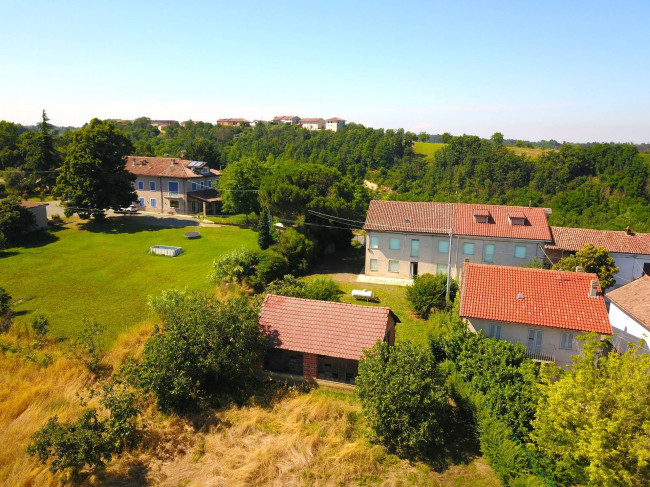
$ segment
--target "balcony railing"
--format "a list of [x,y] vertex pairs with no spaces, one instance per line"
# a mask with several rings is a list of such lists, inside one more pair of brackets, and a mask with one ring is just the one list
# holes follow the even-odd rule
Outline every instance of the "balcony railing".
[[168,191],[167,197],[179,197],[179,192],[177,191]]
[[547,353],[544,353],[538,350],[534,349],[526,349],[526,356],[530,359],[534,361],[545,362],[555,362],[555,356]]

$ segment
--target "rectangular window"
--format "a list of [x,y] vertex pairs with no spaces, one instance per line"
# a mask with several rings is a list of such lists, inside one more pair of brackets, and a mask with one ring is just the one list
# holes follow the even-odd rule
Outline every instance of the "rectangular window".
[[528,343],[528,349],[536,353],[540,353],[542,348],[543,332],[542,330],[529,330]]
[[179,183],[170,181],[169,183],[168,181],[168,191],[170,196],[177,196],[179,191]]
[[569,333],[562,333],[561,338],[561,342],[560,347],[561,349],[572,350],[573,348],[573,334]]
[[448,253],[449,251],[449,241],[445,240],[442,240],[438,241],[438,252],[441,253]]
[[517,258],[526,258],[527,249],[526,246],[522,245],[515,245],[515,252],[514,256]]
[[399,261],[395,260],[389,260],[388,267],[388,271],[391,272],[397,273],[399,270]]
[[154,182],[150,182],[150,191],[155,191],[156,189],[156,183]]
[[192,191],[196,191],[197,189],[197,183],[193,182],[191,184],[191,189]]
[[143,207],[145,206],[145,198],[139,198],[139,205]]
[[157,200],[154,198],[153,197],[150,201],[151,205],[151,207],[154,207],[154,209],[157,205]]
[[419,240],[415,239],[411,240],[411,257],[419,257]]
[[369,267],[371,271],[377,271],[378,267],[378,264],[377,259],[370,259],[369,263]]
[[178,209],[180,205],[178,200],[170,200],[169,204],[170,206],[170,208]]
[[437,264],[437,273],[447,275],[448,269],[448,265],[446,264]]
[[463,246],[463,254],[466,255],[473,255],[474,253],[474,248],[475,244],[473,243],[464,243]]
[[370,239],[370,248],[373,249],[377,249],[378,247],[378,237],[376,236],[372,236]]
[[395,250],[399,250],[400,248],[400,239],[398,238],[390,238],[389,245],[389,249]]
[[494,259],[495,245],[493,244],[485,244],[484,249],[484,262],[492,263]]
[[138,190],[143,190],[144,188],[144,182],[142,181],[138,181]]
[[493,338],[500,339],[501,329],[501,325],[491,324],[490,323],[490,327],[489,338]]

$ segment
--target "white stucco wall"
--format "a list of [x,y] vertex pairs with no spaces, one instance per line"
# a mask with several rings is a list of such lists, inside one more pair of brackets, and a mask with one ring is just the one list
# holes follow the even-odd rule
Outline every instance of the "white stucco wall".
[[615,286],[610,289],[614,289],[622,286],[638,278],[642,277],[644,264],[650,263],[650,256],[646,255],[626,254],[611,252],[610,255],[614,260],[617,267],[619,267],[619,272],[614,275],[616,282]]
[[41,205],[30,208],[30,211],[34,214],[35,218],[35,225],[34,229],[38,229],[39,230],[44,229],[48,227],[47,212],[47,208],[46,210],[47,205]]
[[649,330],[620,308],[614,302],[610,302],[609,317],[611,326],[619,330],[621,330],[638,338],[650,343],[650,330]]

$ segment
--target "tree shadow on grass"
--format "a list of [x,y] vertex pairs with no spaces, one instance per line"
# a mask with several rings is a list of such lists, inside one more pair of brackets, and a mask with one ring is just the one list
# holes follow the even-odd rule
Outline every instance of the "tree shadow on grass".
[[99,485],[113,487],[137,487],[149,485],[147,479],[148,467],[140,460],[134,458],[131,462],[127,461],[126,465],[122,465],[118,468],[112,468],[110,467],[97,470],[95,474],[80,485]]
[[364,265],[365,259],[365,250],[351,248],[342,252],[338,252],[330,255],[319,258],[317,263],[312,271],[315,274],[338,274],[345,273],[358,274]]
[[[59,237],[54,234],[60,230],[56,228],[52,228],[47,231],[44,230],[31,232],[20,236],[11,243],[14,248],[36,248],[46,246],[59,240]],[[0,258],[17,254],[17,252],[7,251],[9,252],[0,252]]]
[[163,230],[170,227],[143,224],[132,221],[119,221],[112,219],[102,222],[93,221],[93,220],[81,223],[78,225],[78,229],[92,233],[110,234],[114,235],[125,234],[134,234],[143,232]]

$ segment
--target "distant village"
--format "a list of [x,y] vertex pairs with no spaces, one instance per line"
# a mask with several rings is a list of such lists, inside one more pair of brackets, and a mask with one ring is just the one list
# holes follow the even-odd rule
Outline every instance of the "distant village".
[[[248,127],[254,127],[258,124],[263,123],[270,123],[296,125],[309,130],[326,130],[337,131],[346,126],[346,120],[336,117],[327,119],[319,118],[302,118],[298,116],[276,116],[270,121],[256,119],[251,121],[243,118],[221,118],[217,120],[217,125],[225,126]],[[151,125],[162,131],[164,127],[172,126],[177,123],[184,127],[186,122],[179,122],[175,120],[150,120]],[[128,122],[132,122],[132,120],[118,120],[117,123],[123,125]]]

